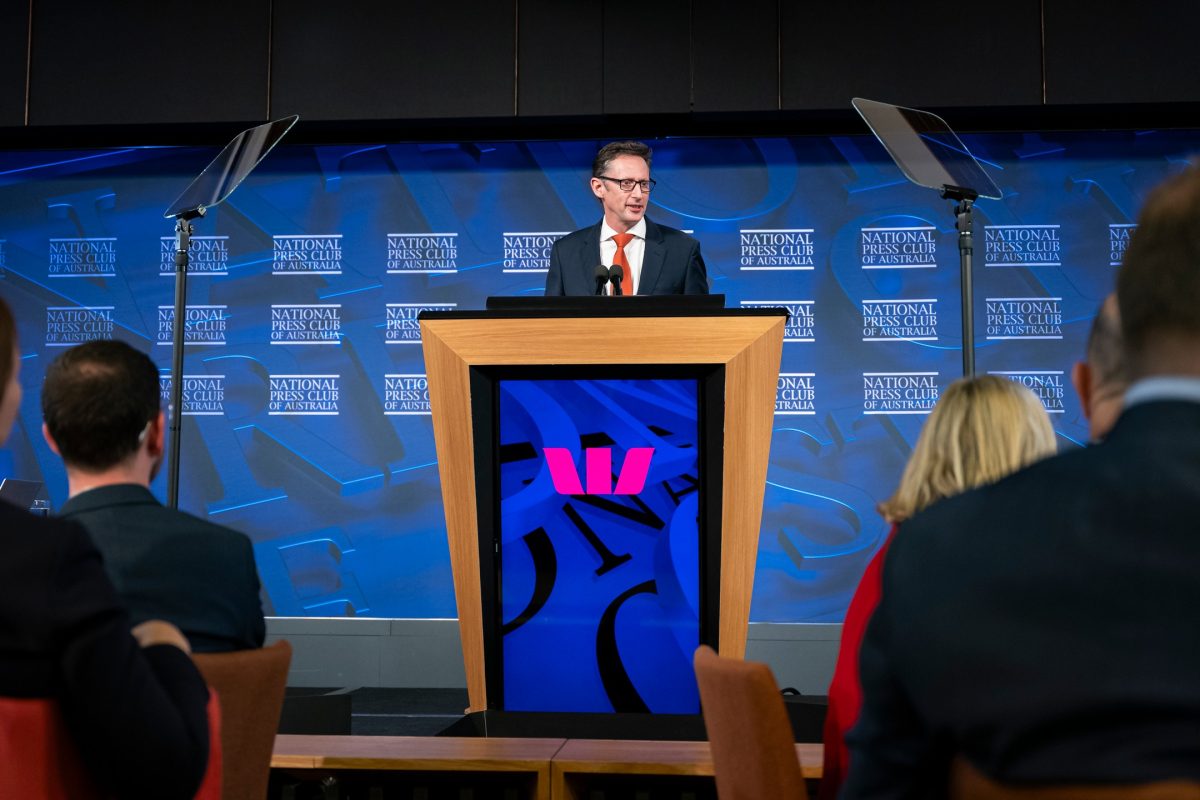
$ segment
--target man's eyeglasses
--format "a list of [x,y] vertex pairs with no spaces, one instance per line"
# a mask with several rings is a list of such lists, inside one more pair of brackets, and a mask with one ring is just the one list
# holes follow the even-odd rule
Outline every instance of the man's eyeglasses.
[[644,193],[650,193],[656,184],[656,181],[652,179],[638,181],[633,179],[618,179],[606,176],[595,176],[600,179],[616,183],[623,192],[632,192],[635,186],[640,187]]

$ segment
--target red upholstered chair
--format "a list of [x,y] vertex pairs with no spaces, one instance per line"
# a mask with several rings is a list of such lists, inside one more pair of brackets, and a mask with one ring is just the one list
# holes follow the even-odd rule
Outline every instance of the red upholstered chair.
[[[41,698],[0,698],[0,798],[28,798],[32,800],[102,800],[105,796],[96,788],[66,727],[56,700]],[[208,711],[210,734],[210,755],[207,770],[195,800],[221,800],[221,771],[220,708],[215,696],[210,696]]]
[[210,687],[219,696],[221,705],[221,736],[223,759],[223,800],[262,800],[266,797],[272,751],[281,713],[292,649],[289,643],[282,640],[261,649],[209,654],[193,654],[193,660]]
[[203,780],[195,796],[195,800],[222,800],[223,772],[222,713],[218,695],[210,689],[210,698],[207,706],[209,729],[209,760]]
[[64,723],[57,701],[50,699],[0,698],[0,797],[38,798],[42,800],[89,800],[102,797],[95,788]]
[[718,656],[710,647],[702,645],[696,650],[694,662],[704,718],[711,747],[717,791],[720,800],[760,800],[764,798],[807,798],[807,792],[796,753],[792,730],[782,697],[769,668],[764,664]]

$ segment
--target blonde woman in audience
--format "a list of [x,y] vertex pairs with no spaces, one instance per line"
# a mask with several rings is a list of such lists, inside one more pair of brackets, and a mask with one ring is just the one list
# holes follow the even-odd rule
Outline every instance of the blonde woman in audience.
[[829,690],[829,703],[824,736],[825,760],[819,798],[835,798],[848,770],[848,752],[843,738],[859,716],[862,700],[858,671],[858,650],[868,621],[879,600],[882,565],[888,546],[903,522],[939,500],[993,482],[1055,452],[1055,437],[1048,416],[1039,400],[1025,386],[995,375],[958,380],[947,388],[926,421],[894,495],[879,505],[879,511],[892,527],[883,546],[869,564],[847,610],[835,672]]

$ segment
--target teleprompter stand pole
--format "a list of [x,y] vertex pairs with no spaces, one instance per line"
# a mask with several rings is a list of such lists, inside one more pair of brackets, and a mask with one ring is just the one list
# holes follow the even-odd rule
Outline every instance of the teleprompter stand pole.
[[183,416],[183,374],[186,333],[186,282],[189,263],[189,251],[193,227],[190,221],[204,216],[207,210],[220,204],[233,192],[299,119],[296,114],[247,129],[235,136],[164,212],[164,218],[175,220],[175,284],[172,368],[169,413],[170,438],[168,452],[168,506],[177,509],[179,497],[180,445]]
[[941,192],[941,197],[957,201],[954,212],[955,216],[960,260],[960,277],[962,320],[962,364],[963,376],[969,378],[975,376],[975,369],[972,272],[973,266],[973,218],[974,202],[979,195],[976,191],[968,188],[946,185]]
[[186,284],[189,261],[190,240],[194,230],[190,220],[204,216],[205,210],[203,206],[176,217],[174,262],[176,271],[173,320],[171,387],[169,409],[169,432],[167,505],[172,508],[178,508],[180,461],[179,457],[183,411],[183,379],[186,315]]

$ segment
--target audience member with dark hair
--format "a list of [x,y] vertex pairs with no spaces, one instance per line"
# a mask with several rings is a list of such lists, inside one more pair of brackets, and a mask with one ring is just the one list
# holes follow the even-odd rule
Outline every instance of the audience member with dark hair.
[[67,470],[70,497],[60,515],[83,524],[101,551],[107,569],[134,622],[152,618],[168,619],[182,630],[197,653],[261,647],[265,633],[258,577],[251,543],[245,535],[160,504],[148,488],[163,461],[165,418],[160,408],[159,372],[149,357],[124,342],[98,339],[67,350],[48,367],[42,394],[45,439],[63,459]]
[[[593,162],[590,189],[602,207],[602,219],[594,225],[568,234],[554,243],[550,256],[544,295],[597,295],[597,265],[620,266],[623,274],[621,288],[624,295],[708,294],[708,277],[698,240],[681,231],[654,223],[645,216],[655,182],[650,176],[652,149],[640,141],[611,142],[599,150]],[[613,291],[613,284],[604,284],[605,293]]]
[[[83,529],[73,523],[37,517],[0,500],[0,530],[4,533],[0,563],[0,695],[9,698],[55,698],[92,778],[101,790],[125,798],[189,798],[199,786],[208,758],[207,688],[188,656],[188,642],[173,625],[156,619],[133,628],[101,564],[101,557]],[[20,361],[12,313],[0,299],[0,446],[7,439],[22,396],[18,375]],[[21,785],[21,772],[38,767],[32,764],[0,763],[0,786]]]
[[1102,443],[1045,460],[994,484],[938,503],[905,523],[885,558],[881,601],[869,623],[859,656],[864,702],[860,721],[847,736],[852,758],[843,798],[873,798],[979,794],[995,784],[1029,786],[1076,784],[1156,791],[1172,780],[1179,796],[1200,794],[1200,579],[1196,510],[1200,505],[1200,172],[1192,168],[1156,189],[1147,200],[1118,277],[1118,303],[1130,378],[1124,409]]
[[1089,435],[1092,442],[1099,442],[1112,427],[1120,413],[1129,381],[1125,363],[1116,293],[1108,295],[1097,311],[1088,337],[1085,360],[1076,363],[1072,370],[1071,379],[1080,401],[1083,413],[1089,424]]
[[844,736],[858,718],[861,705],[861,689],[857,668],[860,643],[868,621],[879,600],[882,563],[892,538],[902,522],[939,500],[997,480],[1055,452],[1055,435],[1047,414],[1039,400],[1025,387],[1007,379],[990,375],[956,381],[945,390],[925,423],[894,495],[880,505],[880,511],[892,527],[883,546],[868,564],[845,616],[836,668],[830,686],[824,738],[824,765],[819,798],[835,798],[846,776],[848,757]]

